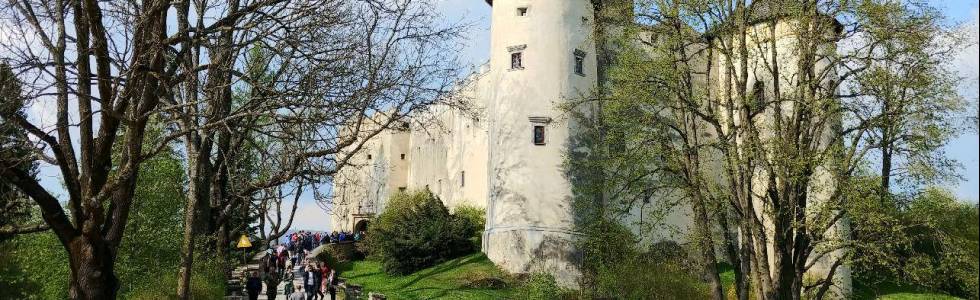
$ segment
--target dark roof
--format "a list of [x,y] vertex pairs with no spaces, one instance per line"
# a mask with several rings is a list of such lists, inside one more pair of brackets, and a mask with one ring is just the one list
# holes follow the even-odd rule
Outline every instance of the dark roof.
[[[789,18],[794,18],[790,8],[782,6],[795,4],[792,2],[779,2],[762,0],[758,0],[753,2],[750,6],[749,18],[748,25],[755,25],[760,23]],[[723,28],[726,25],[734,25],[730,22],[724,22],[706,30],[705,36],[709,38],[715,37],[730,29]],[[831,23],[834,28],[835,34],[839,35],[843,29],[843,25],[837,19],[825,14],[820,13],[819,17]]]

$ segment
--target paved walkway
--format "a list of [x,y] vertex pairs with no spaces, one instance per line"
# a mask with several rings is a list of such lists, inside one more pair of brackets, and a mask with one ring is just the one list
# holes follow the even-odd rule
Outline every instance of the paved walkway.
[[[259,262],[264,258],[265,252],[263,252],[255,255],[248,264],[237,267],[234,273],[237,274],[241,274],[245,270],[259,270]],[[297,285],[295,284],[302,285],[303,281],[303,275],[300,268],[302,264],[296,264],[298,265],[293,267],[294,279],[290,284]],[[283,294],[283,292],[287,282],[282,282],[276,287],[277,293],[276,300],[287,300],[288,296]],[[262,300],[269,300],[265,293],[268,287],[263,280],[263,288],[258,298]],[[312,250],[308,257],[314,257],[325,249],[323,245]],[[337,292],[337,299],[342,299],[341,293]],[[329,299],[329,294],[325,296]]]
[[[293,282],[289,283],[294,285],[302,285],[302,274],[299,266],[295,266],[292,271],[294,274],[294,278]],[[287,300],[287,296],[283,292],[287,282],[283,281],[276,287],[277,293],[276,300]],[[263,291],[257,299],[264,300],[269,300],[265,292],[269,288],[263,281]]]

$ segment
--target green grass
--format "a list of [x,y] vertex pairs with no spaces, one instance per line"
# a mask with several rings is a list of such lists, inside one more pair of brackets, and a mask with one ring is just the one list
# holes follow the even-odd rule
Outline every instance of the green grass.
[[[384,273],[379,262],[370,260],[358,261],[344,264],[340,268],[342,278],[347,278],[349,282],[362,285],[365,296],[369,292],[379,292],[394,300],[405,299],[506,299],[513,296],[514,280],[498,268],[481,253],[477,253],[451,260],[438,265],[403,276],[389,276]],[[911,300],[954,300],[960,298],[927,291],[914,287],[889,284],[881,284],[871,287],[856,283],[854,289],[854,299]],[[500,278],[508,283],[510,287],[498,289],[467,287],[467,283],[486,278]],[[730,265],[720,263],[719,270],[721,279],[726,292],[734,296],[730,289],[734,288],[734,271]]]
[[890,283],[884,283],[873,286],[865,286],[860,283],[856,283],[854,287],[854,299],[871,299],[894,300],[955,300],[960,298],[943,294],[927,291],[917,287],[892,284]]
[[[881,284],[871,287],[863,285],[859,283],[855,283],[854,290],[854,299],[903,300],[956,300],[960,298],[933,292],[925,291],[917,287],[903,286],[892,284]],[[730,264],[721,263],[719,266],[719,274],[726,293],[733,297],[734,293],[729,291],[734,288],[735,277],[733,268]]]
[[[340,267],[341,277],[347,278],[348,282],[361,285],[365,296],[370,292],[378,292],[386,295],[387,299],[397,300],[402,299],[504,299],[510,297],[512,292],[513,280],[498,268],[482,253],[477,253],[444,262],[438,265],[403,276],[390,276],[384,273],[379,262],[370,260],[352,262]],[[487,278],[497,278],[506,281],[509,287],[500,289],[467,287],[468,283]]]

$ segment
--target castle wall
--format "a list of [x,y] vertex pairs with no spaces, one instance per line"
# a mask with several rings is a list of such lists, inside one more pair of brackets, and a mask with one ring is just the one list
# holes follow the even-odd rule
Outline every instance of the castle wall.
[[[596,62],[595,48],[592,42],[593,8],[589,0],[495,0],[492,9],[490,75],[493,88],[488,107],[489,125],[489,205],[483,249],[490,259],[509,272],[520,273],[543,271],[554,274],[562,285],[574,285],[579,273],[576,263],[577,254],[572,244],[574,238],[571,188],[562,166],[569,149],[569,130],[572,126],[558,106],[564,101],[588,95],[596,84]],[[576,75],[574,68],[576,49],[584,54],[584,75]],[[544,126],[545,140],[543,145],[533,144],[534,126]],[[511,68],[511,57],[516,52],[521,52],[523,68]],[[521,16],[522,8],[526,10],[526,16]]]
[[483,81],[474,80],[459,90],[460,97],[465,97],[472,106],[467,112],[454,108],[441,107],[435,114],[435,119],[427,124],[421,124],[412,130],[410,146],[413,159],[410,168],[408,185],[410,190],[418,190],[427,188],[437,196],[451,209],[461,205],[483,208],[487,207],[487,190],[488,182],[486,178],[487,157],[489,153],[487,146],[487,133],[485,118],[482,114],[482,99],[487,98],[480,93],[486,85]]
[[352,159],[350,165],[344,168],[334,177],[333,196],[330,211],[331,229],[336,230],[351,230],[358,220],[370,218],[383,211],[386,201],[396,192],[428,189],[443,201],[451,210],[460,205],[467,205],[484,209],[487,205],[487,158],[488,154],[484,104],[488,85],[478,72],[457,89],[457,95],[468,106],[464,109],[453,107],[431,107],[432,111],[425,112],[425,122],[410,122],[382,132],[368,139],[361,150]]

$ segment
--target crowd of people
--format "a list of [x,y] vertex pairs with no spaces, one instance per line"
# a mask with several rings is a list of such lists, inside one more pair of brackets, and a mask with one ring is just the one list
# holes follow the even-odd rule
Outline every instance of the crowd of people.
[[363,240],[366,236],[366,232],[362,231],[353,232],[341,231],[334,231],[329,234],[325,232],[309,231],[301,230],[287,235],[284,242],[289,250],[293,252],[298,252],[301,250],[309,251],[324,244],[344,242],[354,241],[355,242]]
[[[297,231],[286,236],[283,244],[267,249],[267,254],[260,264],[260,271],[249,272],[245,287],[250,300],[257,299],[262,290],[264,280],[267,286],[275,287],[280,282],[285,282],[284,293],[291,300],[308,300],[319,299],[326,300],[325,295],[329,294],[331,300],[335,299],[336,291],[336,274],[326,263],[318,261],[309,255],[314,249],[324,244],[346,242],[355,242],[363,240],[365,232],[361,231],[352,233],[343,231],[339,232],[335,231],[330,233],[309,231]],[[293,284],[296,274],[292,270],[299,264],[303,284]]]

